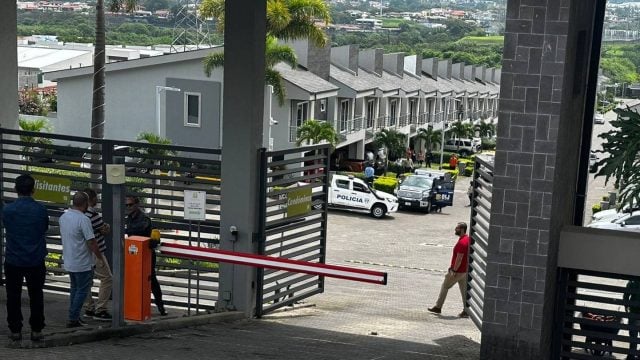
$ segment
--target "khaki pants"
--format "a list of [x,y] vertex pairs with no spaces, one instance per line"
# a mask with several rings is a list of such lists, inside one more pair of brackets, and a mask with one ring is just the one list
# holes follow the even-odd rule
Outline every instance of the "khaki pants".
[[448,293],[449,289],[457,283],[459,287],[462,298],[463,306],[464,310],[466,299],[467,273],[456,273],[449,271],[446,275],[441,287],[440,293],[436,305],[436,307],[441,309],[443,306]]
[[107,261],[96,261],[96,266],[94,270],[94,278],[98,279],[100,283],[97,301],[94,302],[90,291],[84,304],[84,309],[94,311],[97,313],[104,311],[108,311],[108,302],[111,295],[112,287],[112,274],[109,265]]

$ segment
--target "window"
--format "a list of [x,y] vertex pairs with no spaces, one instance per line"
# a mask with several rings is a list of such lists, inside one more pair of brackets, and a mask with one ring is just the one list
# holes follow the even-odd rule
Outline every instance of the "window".
[[376,100],[375,99],[371,99],[367,101],[367,111],[366,115],[367,119],[367,125],[366,123],[367,128],[372,128],[374,124],[375,112],[375,104]]
[[294,111],[291,117],[289,127],[289,141],[294,143],[297,139],[297,129],[302,126],[305,121],[308,120],[309,114],[309,102],[298,102],[292,101],[292,111]]
[[640,225],[640,216],[632,216],[625,220],[625,225]]
[[389,113],[390,119],[389,125],[391,125],[392,126],[396,124],[397,116],[397,99],[396,101],[395,99],[390,101],[390,109]]
[[353,182],[353,190],[356,191],[368,193],[369,191],[365,186],[359,183]]
[[321,99],[320,102],[320,112],[325,112],[326,110],[326,106],[327,100],[325,99]]
[[349,189],[349,180],[337,180],[336,183],[337,187],[340,188],[345,189]]
[[201,127],[201,93],[184,92],[184,125],[192,127]]
[[340,103],[340,131],[343,132],[347,130],[347,126],[349,117],[350,110],[349,112],[349,100],[342,100]]

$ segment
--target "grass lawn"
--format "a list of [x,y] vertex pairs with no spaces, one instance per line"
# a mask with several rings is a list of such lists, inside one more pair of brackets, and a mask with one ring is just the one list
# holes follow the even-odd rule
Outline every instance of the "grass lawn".
[[382,27],[385,28],[395,28],[399,27],[399,25],[408,20],[406,20],[399,18],[393,18],[389,19],[382,19]]
[[467,36],[457,41],[457,43],[466,44],[470,43],[476,45],[495,45],[502,46],[504,43],[504,36]]

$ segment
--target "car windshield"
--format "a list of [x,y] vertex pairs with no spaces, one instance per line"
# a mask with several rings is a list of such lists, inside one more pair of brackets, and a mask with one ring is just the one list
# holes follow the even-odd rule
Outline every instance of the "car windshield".
[[402,185],[418,187],[425,188],[431,188],[432,184],[432,179],[430,178],[418,176],[409,176],[403,181]]

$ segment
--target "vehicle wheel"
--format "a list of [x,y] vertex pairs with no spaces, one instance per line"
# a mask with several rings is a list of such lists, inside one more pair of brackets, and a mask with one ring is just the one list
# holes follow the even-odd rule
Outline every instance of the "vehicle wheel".
[[430,199],[426,208],[426,212],[427,214],[430,213],[431,209],[431,202]]
[[373,206],[371,210],[371,215],[375,218],[379,219],[383,217],[384,217],[385,213],[386,213],[386,209],[383,205],[379,204],[377,204]]

